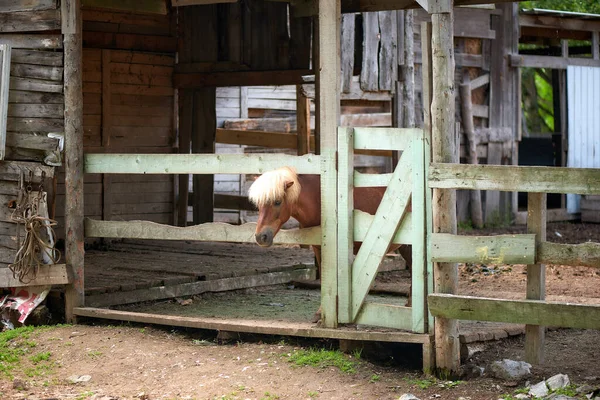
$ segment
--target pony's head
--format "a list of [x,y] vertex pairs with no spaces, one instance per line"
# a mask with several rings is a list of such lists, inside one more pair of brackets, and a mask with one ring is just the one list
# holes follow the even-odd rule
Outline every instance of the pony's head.
[[260,246],[267,247],[272,245],[274,237],[280,229],[283,224],[288,221],[292,213],[293,208],[297,202],[300,195],[301,187],[296,173],[292,168],[286,167],[267,172],[258,177],[249,189],[249,200],[257,206],[259,213],[255,235],[255,240]]

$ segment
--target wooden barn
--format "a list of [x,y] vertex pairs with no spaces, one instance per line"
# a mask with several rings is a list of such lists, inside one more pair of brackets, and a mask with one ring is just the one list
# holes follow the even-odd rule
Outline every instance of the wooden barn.
[[[2,246],[0,285],[8,291],[4,306],[35,305],[46,297],[63,303],[67,322],[88,317],[226,331],[328,338],[412,343],[422,347],[423,368],[456,373],[460,364],[458,319],[527,324],[528,360],[542,362],[544,325],[600,328],[599,307],[544,303],[544,264],[558,259],[562,265],[600,266],[600,244],[560,245],[545,242],[546,193],[600,194],[598,168],[517,167],[515,150],[519,129],[519,64],[531,59],[518,53],[519,19],[515,3],[471,8],[484,0],[308,1],[149,0],[134,2],[114,0],[18,0],[0,3],[0,99]],[[255,245],[255,224],[234,225],[215,222],[215,210],[250,210],[247,199],[233,190],[217,190],[215,184],[236,176],[254,176],[282,166],[293,166],[299,173],[320,175],[320,226],[279,231],[272,249]],[[203,307],[207,314],[169,315],[123,307],[142,302],[287,283],[314,278],[315,266],[309,246],[321,246],[321,273],[318,293],[295,295],[287,287],[282,295],[299,300],[285,310],[296,311],[301,303],[321,306],[321,322],[314,325],[304,313],[291,321],[270,311],[261,316],[264,301],[230,315],[222,307],[239,308],[233,300]],[[250,125],[220,125],[217,103],[228,91],[239,94],[240,110],[244,90],[281,85],[295,90],[295,129],[282,130]],[[528,264],[527,300],[477,299],[457,295],[457,262]],[[515,208],[516,192],[528,192],[527,234],[477,237],[457,236],[457,190],[472,190],[470,204],[479,204],[476,193],[484,192],[486,218],[494,218],[491,206]],[[379,268],[395,261],[386,251],[392,245],[411,245],[411,277],[394,288],[394,296],[381,299],[373,290]],[[354,209],[354,187],[387,187],[375,215]],[[376,172],[357,162],[363,156],[385,157],[390,161]],[[373,118],[388,113],[391,127],[374,126]],[[242,119],[265,125],[265,115],[249,114]],[[598,31],[591,32],[594,61],[598,58]],[[489,165],[460,165],[461,150],[464,161],[485,160]],[[358,113],[372,119],[361,128]],[[64,242],[61,255],[54,250],[56,240]],[[353,242],[364,243],[354,258]],[[573,318],[584,313],[592,318]]]

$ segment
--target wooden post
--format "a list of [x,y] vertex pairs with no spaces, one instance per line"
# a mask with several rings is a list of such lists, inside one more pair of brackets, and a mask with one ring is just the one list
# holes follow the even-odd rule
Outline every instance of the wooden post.
[[[465,74],[463,82],[460,86],[462,120],[464,129],[468,142],[468,162],[473,165],[478,165],[477,150],[477,139],[473,122],[472,99],[470,79],[468,74]],[[478,190],[470,190],[470,214],[472,223],[475,228],[479,229],[483,227],[483,220],[481,198],[481,192]]]
[[296,85],[297,117],[297,154],[300,156],[310,152],[310,136],[311,132],[310,125],[310,99],[303,94],[301,85]]
[[[546,241],[547,193],[528,193],[528,209],[527,232],[536,234],[536,249],[540,243]],[[544,362],[545,327],[536,325],[526,325],[525,349],[526,353],[525,358],[527,362],[538,365]],[[529,300],[545,300],[545,265],[541,264],[527,265],[527,294],[526,298]]]
[[[440,13],[432,14],[432,93],[431,116],[432,148],[432,161],[443,163],[458,163],[458,153],[454,126],[455,122],[454,74],[455,67],[453,47],[453,11],[447,13]],[[460,364],[460,348],[458,326],[458,321],[444,318],[436,318],[435,327],[436,353],[436,360],[438,372],[452,376],[457,374]],[[457,229],[456,210],[456,190],[434,189],[432,201],[433,223],[433,232],[456,234]],[[456,263],[435,263],[434,268],[435,293],[457,294],[458,286],[458,272]]]
[[[215,152],[216,118],[216,88],[203,88],[195,90],[193,97],[192,152],[195,153],[206,153],[211,154]],[[199,224],[213,221],[214,207],[214,175],[203,174],[203,175],[193,175],[193,218],[194,224]]]
[[592,58],[595,60],[600,60],[600,32],[596,31],[592,33],[592,41],[591,39],[592,45]]
[[[180,154],[190,154],[191,150],[191,138],[193,126],[193,91],[188,89],[178,89],[178,112],[179,116],[178,120],[179,126],[178,130],[179,136],[178,140],[179,146],[178,150]],[[189,188],[189,174],[179,174],[178,180],[177,225],[185,227],[187,223]]]
[[411,128],[415,127],[415,106],[414,99],[415,95],[414,88],[414,39],[413,16],[413,10],[406,10],[404,13],[404,67],[401,69],[403,86],[402,99],[403,127],[407,128]]
[[67,286],[65,294],[65,315],[67,322],[75,322],[73,309],[84,305],[84,211],[83,136],[82,53],[82,35],[81,0],[63,0],[61,5],[62,31],[64,38],[64,94],[65,108],[64,112],[65,124],[65,233],[65,255],[67,267],[72,273],[73,282]]
[[322,322],[323,326],[332,328],[337,326],[337,210],[337,171],[336,164],[337,142],[337,128],[339,123],[340,47],[341,0],[321,0],[318,4],[318,33],[317,37],[318,49],[318,59],[314,69],[316,76],[316,97],[318,101],[318,130],[320,134],[321,174],[321,219],[322,239],[321,292]]

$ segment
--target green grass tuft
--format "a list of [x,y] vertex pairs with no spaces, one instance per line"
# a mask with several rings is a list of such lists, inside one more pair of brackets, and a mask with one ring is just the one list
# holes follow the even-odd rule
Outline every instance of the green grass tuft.
[[349,359],[346,355],[339,351],[320,349],[310,349],[308,350],[298,350],[289,355],[289,362],[290,362],[298,366],[311,366],[319,368],[335,367],[345,373],[356,373],[355,367],[357,362]]

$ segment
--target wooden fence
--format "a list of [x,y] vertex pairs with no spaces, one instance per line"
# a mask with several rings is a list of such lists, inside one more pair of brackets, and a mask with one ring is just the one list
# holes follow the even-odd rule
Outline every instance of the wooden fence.
[[476,320],[527,324],[526,331],[526,357],[530,362],[541,363],[543,359],[544,326],[600,329],[600,306],[545,302],[545,263],[563,266],[586,266],[600,268],[600,243],[566,244],[551,243],[546,241],[546,193],[572,193],[588,195],[600,195],[600,169],[481,165],[477,166],[457,164],[434,163],[429,167],[429,188],[513,191],[528,192],[528,235],[502,235],[490,237],[467,237],[433,232],[430,239],[430,259],[435,262],[475,262],[497,264],[527,264],[527,300],[508,300],[459,296],[454,293],[436,293],[428,296],[429,310],[433,316],[454,320]]

